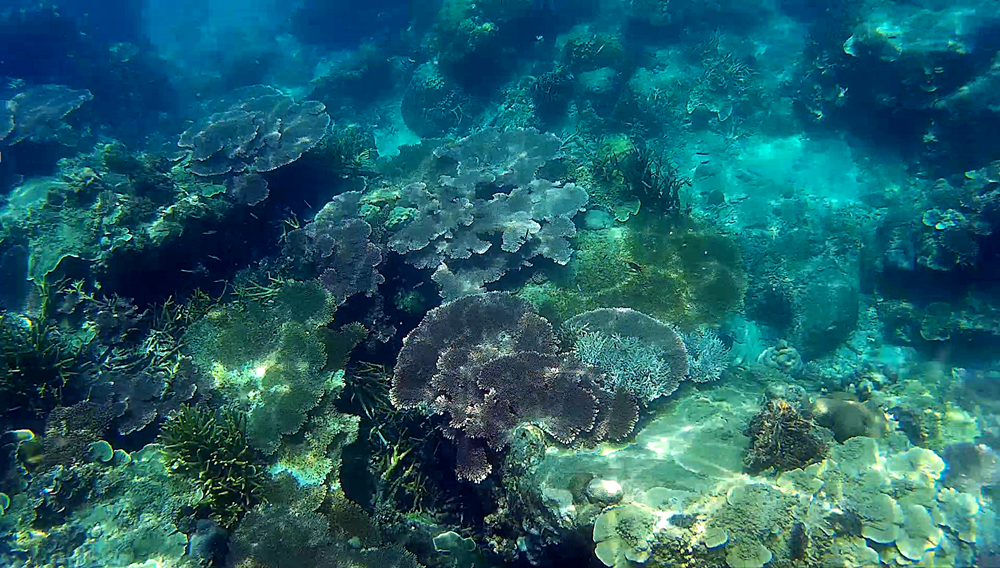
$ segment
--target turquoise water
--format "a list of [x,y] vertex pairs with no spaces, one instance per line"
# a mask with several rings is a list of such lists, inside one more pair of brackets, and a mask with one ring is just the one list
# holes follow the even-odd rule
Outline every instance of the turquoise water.
[[1000,6],[992,0],[952,2],[599,0],[253,1],[75,1],[65,4],[7,1],[0,11],[0,567],[530,567],[864,568],[1000,566],[996,512],[1000,394],[996,227],[1000,224]]

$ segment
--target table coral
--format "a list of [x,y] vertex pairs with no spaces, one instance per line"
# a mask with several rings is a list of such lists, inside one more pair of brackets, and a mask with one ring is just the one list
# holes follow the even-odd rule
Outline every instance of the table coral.
[[191,157],[188,169],[197,176],[215,176],[230,173],[250,173],[271,171],[295,161],[321,141],[326,134],[331,120],[323,104],[315,101],[298,102],[274,88],[256,85],[239,89],[205,109],[207,114],[181,135],[177,145],[190,149]]

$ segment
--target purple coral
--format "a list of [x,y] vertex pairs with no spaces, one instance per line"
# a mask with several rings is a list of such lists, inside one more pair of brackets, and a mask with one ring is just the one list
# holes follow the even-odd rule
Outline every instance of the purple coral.
[[[550,323],[531,311],[527,302],[504,293],[489,293],[464,297],[428,312],[421,324],[406,337],[396,365],[390,394],[394,406],[404,409],[422,407],[447,416],[444,433],[457,442],[458,454],[456,473],[461,479],[480,482],[492,471],[489,455],[507,448],[509,433],[522,423],[534,423],[565,445],[586,437],[624,437],[630,432],[637,416],[637,407],[628,395],[617,396],[601,390],[599,372],[576,359],[560,356],[556,351],[555,337]],[[607,404],[615,417],[601,411],[601,404]]]
[[341,199],[330,202],[308,225],[287,234],[284,252],[308,277],[318,276],[323,287],[332,294],[338,305],[342,305],[351,295],[362,292],[369,296],[374,295],[378,285],[384,282],[384,277],[375,269],[382,261],[382,252],[369,238],[373,230],[368,223],[360,219],[346,217],[343,210],[357,200],[358,195],[345,195]]
[[190,171],[196,175],[209,176],[231,173],[247,173],[271,171],[293,162],[321,141],[328,129],[331,119],[322,103],[311,101],[298,102],[275,89],[258,85],[237,90],[228,98],[218,102],[208,109],[211,114],[183,133],[177,145],[191,150]]

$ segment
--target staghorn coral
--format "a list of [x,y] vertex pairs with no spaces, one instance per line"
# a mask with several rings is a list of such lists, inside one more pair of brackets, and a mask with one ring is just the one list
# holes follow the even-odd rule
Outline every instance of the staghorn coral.
[[209,509],[211,518],[226,528],[233,526],[247,511],[264,500],[264,485],[263,464],[251,446],[246,430],[246,417],[233,412],[224,412],[219,415],[212,411],[191,407],[185,407],[166,422],[160,435],[170,472],[190,479],[197,484],[204,494],[202,504]]
[[[460,479],[478,482],[486,478],[492,470],[489,453],[505,450],[511,433],[520,423],[535,423],[560,442],[568,444],[588,435],[610,433],[618,437],[635,422],[635,406],[599,389],[597,371],[575,360],[556,355],[555,338],[549,323],[529,310],[527,302],[502,293],[488,293],[465,297],[428,312],[421,324],[406,337],[395,367],[390,396],[395,407],[404,409],[422,407],[447,416],[444,433],[456,441],[459,455],[456,472]],[[607,400],[613,404],[622,417],[598,422],[599,403]]]
[[30,415],[43,414],[61,404],[68,404],[82,399],[83,386],[92,366],[86,357],[85,348],[77,343],[72,337],[50,321],[40,321],[0,311],[0,395],[9,410],[7,419],[11,421],[23,413]]
[[259,84],[235,90],[227,97],[212,103],[205,108],[207,115],[180,136],[179,147],[190,149],[189,170],[197,176],[210,176],[271,171],[295,161],[322,140],[331,121],[323,104],[315,101],[296,102],[276,89]]

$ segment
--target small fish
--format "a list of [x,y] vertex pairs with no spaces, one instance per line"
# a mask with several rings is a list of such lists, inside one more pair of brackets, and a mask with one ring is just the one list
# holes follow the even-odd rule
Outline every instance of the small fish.
[[642,266],[639,264],[635,262],[631,261],[626,261],[626,263],[632,271],[637,272],[642,272],[643,270]]
[[217,261],[220,261],[221,263],[221,259],[219,257],[212,255],[206,255],[207,257]]
[[697,155],[702,156],[707,156],[710,154],[707,152],[702,152],[698,151],[700,152],[696,152]]
[[700,162],[701,165],[705,165],[710,163],[710,160],[705,160]]
[[216,234],[218,232],[215,230],[209,230],[203,232],[203,235],[207,236]]

